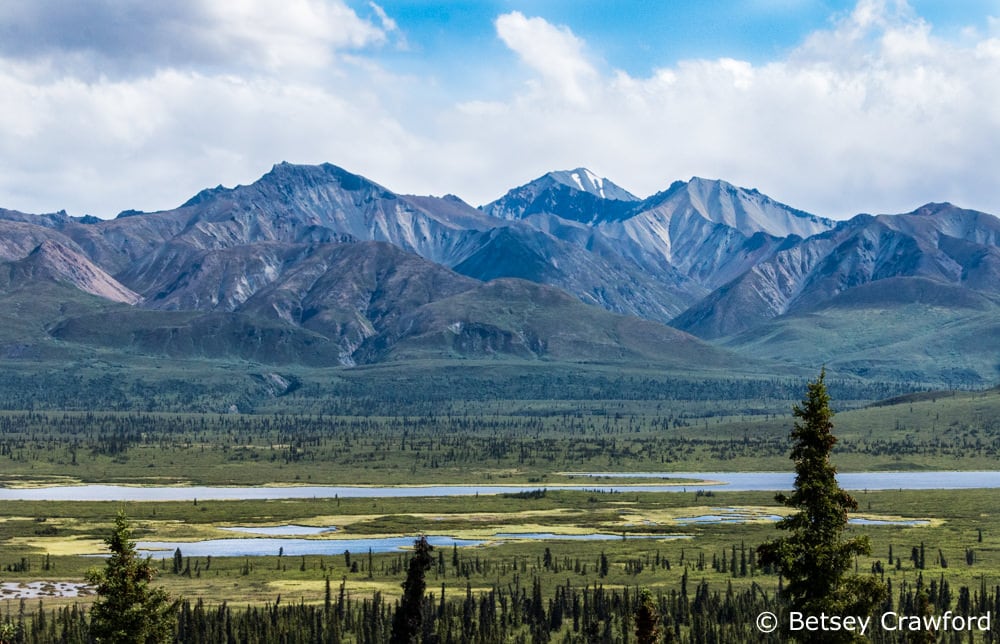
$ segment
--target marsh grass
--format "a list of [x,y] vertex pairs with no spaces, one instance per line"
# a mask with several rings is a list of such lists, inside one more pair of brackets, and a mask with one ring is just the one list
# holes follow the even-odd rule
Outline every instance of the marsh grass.
[[[704,580],[717,588],[743,588],[754,582],[771,589],[778,579],[759,570],[748,576],[712,569],[713,558],[738,556],[775,535],[773,522],[676,525],[674,519],[729,509],[761,514],[780,514],[783,510],[767,492],[717,492],[710,505],[693,493],[596,494],[589,492],[549,492],[542,498],[480,497],[470,509],[469,498],[349,499],[333,500],[233,501],[202,503],[128,503],[140,539],[193,539],[219,537],[221,525],[274,525],[280,523],[349,526],[350,536],[436,534],[489,539],[490,545],[457,549],[459,568],[453,567],[454,550],[440,548],[444,568],[428,574],[428,590],[458,594],[538,577],[546,593],[565,583],[611,587],[641,586],[665,590],[676,589],[686,568],[691,584]],[[874,553],[857,561],[858,570],[865,573],[879,560],[894,584],[922,577],[947,580],[952,586],[1000,583],[1000,513],[995,510],[996,490],[928,491],[874,491],[857,493],[861,517],[933,519],[929,526],[851,526],[848,532],[870,535]],[[158,580],[173,594],[209,602],[267,603],[280,593],[283,599],[320,603],[328,577],[336,593],[342,581],[352,597],[366,596],[377,591],[390,598],[399,594],[407,553],[372,554],[351,552],[351,567],[343,556],[295,556],[190,558],[191,577],[170,572],[172,552],[166,554]],[[2,580],[78,580],[101,560],[78,555],[97,550],[120,503],[15,502],[4,507],[0,530],[0,567],[28,558],[31,571],[2,573]],[[605,541],[538,541],[488,538],[497,532],[620,533],[623,537]],[[49,523],[71,529],[73,534],[25,535],[20,531]],[[925,568],[919,571],[908,557],[923,543],[926,554]],[[632,534],[686,535],[686,540],[628,538]],[[888,546],[901,561],[900,570],[888,565]],[[602,553],[610,561],[606,576],[598,574]],[[46,552],[50,555],[51,570],[41,570]],[[974,564],[966,564],[966,549],[974,551]],[[554,568],[543,566],[547,548]],[[654,565],[657,560],[670,562],[670,569]],[[323,537],[349,536],[339,530]]]

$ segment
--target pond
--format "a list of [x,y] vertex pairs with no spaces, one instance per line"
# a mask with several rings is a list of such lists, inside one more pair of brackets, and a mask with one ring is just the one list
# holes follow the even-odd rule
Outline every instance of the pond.
[[874,526],[901,526],[908,527],[929,526],[931,522],[925,519],[881,519],[859,518],[849,519],[848,523],[853,525]]
[[32,581],[28,582],[0,582],[0,599],[37,599],[49,597],[77,597],[92,594],[94,590],[91,586],[80,582],[62,581]]
[[675,523],[680,525],[697,524],[728,524],[745,523],[753,521],[770,521],[774,522],[783,518],[779,515],[771,514],[756,514],[745,512],[732,511],[728,512],[723,511],[716,514],[709,514],[687,517],[679,517],[674,520]]
[[319,535],[324,533],[336,531],[336,526],[318,527],[295,525],[281,525],[279,526],[242,526],[220,527],[221,530],[251,534],[257,535],[274,536],[302,536]]
[[[678,517],[674,519],[674,523],[680,525],[703,525],[736,524],[758,521],[776,522],[782,519],[782,515],[754,512],[736,508],[711,508],[712,513],[694,516]],[[925,519],[905,519],[883,518],[855,517],[848,520],[850,525],[873,526],[896,526],[913,527],[930,525],[930,521]]]
[[[189,542],[139,541],[136,546],[138,552],[158,558],[173,557],[175,549],[180,549],[183,556],[205,557],[270,556],[290,556],[341,555],[346,551],[356,554],[367,553],[370,548],[373,553],[401,551],[413,547],[416,536],[403,537],[393,537],[345,539],[263,538],[212,539]],[[432,546],[450,548],[480,545],[485,542],[479,540],[459,539],[447,536],[428,536],[427,540]]]
[[[415,536],[401,537],[376,537],[353,539],[258,538],[211,539],[190,542],[141,541],[136,544],[138,551],[158,559],[173,557],[175,549],[180,549],[182,556],[207,557],[270,556],[292,556],[342,555],[346,550],[356,555],[367,553],[370,548],[373,553],[402,551],[413,547]],[[499,543],[506,539],[513,540],[623,540],[622,534],[599,533],[579,534],[564,534],[533,532],[520,533],[498,533],[488,540],[461,539],[449,536],[428,536],[427,540],[432,546],[450,548],[454,546],[463,547]],[[691,538],[686,535],[638,535],[626,534],[625,539],[674,539]]]
[[[157,559],[173,557],[175,550],[180,549],[182,557],[274,557],[280,554],[287,557],[343,555],[346,549],[355,555],[367,553],[369,549],[374,553],[403,551],[411,548],[416,537],[371,537],[356,539],[304,539],[291,537],[281,538],[268,537],[263,538],[205,539],[201,541],[141,541],[136,544],[136,550]],[[506,540],[583,541],[601,541],[622,540],[622,533],[557,534],[552,532],[500,532],[488,539],[462,539],[446,536],[428,536],[427,540],[432,546],[447,548],[498,544]],[[625,539],[690,539],[688,535],[666,534],[626,534]],[[262,528],[245,528],[249,532],[259,533]],[[329,531],[337,528],[313,528],[314,530]]]

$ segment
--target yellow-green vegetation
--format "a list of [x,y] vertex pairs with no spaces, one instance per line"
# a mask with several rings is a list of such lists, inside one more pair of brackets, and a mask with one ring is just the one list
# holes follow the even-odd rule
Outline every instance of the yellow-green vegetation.
[[[745,585],[753,581],[770,586],[777,579],[758,570],[745,577],[728,569],[734,546],[738,557],[774,535],[774,524],[759,517],[785,512],[767,492],[717,492],[709,504],[694,493],[607,493],[550,491],[541,498],[478,497],[472,509],[468,498],[377,499],[381,512],[372,513],[372,499],[201,502],[197,504],[166,502],[130,503],[125,506],[140,540],[190,541],[236,535],[217,529],[224,525],[265,526],[285,523],[338,527],[338,531],[311,538],[334,539],[346,537],[434,534],[487,539],[498,533],[548,532],[571,535],[599,532],[623,536],[607,541],[540,541],[491,538],[492,545],[457,549],[458,560],[494,562],[479,572],[452,571],[452,549],[440,548],[447,564],[445,571],[429,573],[429,584],[464,592],[467,584],[484,588],[505,580],[540,559],[548,548],[560,572],[542,576],[544,585],[564,583],[566,574],[582,585],[599,581],[606,586],[642,586],[663,589],[675,588],[687,563],[690,576],[713,583]],[[849,533],[870,535],[873,555],[858,559],[858,570],[867,571],[879,560],[889,580],[914,580],[917,574],[943,576],[954,585],[1000,581],[1000,514],[995,511],[995,490],[867,492],[859,494],[860,516],[878,519],[934,519],[929,526],[850,526]],[[320,602],[324,579],[345,580],[350,593],[398,594],[403,553],[374,554],[370,572],[367,553],[352,553],[355,570],[341,556],[221,557],[191,561],[192,576],[171,573],[169,551],[158,579],[172,594],[209,601],[270,601],[279,591],[285,597]],[[80,555],[101,552],[101,539],[120,504],[91,502],[11,502],[3,508],[1,565],[5,567],[27,557],[30,570],[4,573],[2,580],[33,579],[80,580],[95,560]],[[677,523],[678,519],[722,512],[747,515],[751,520],[735,523]],[[909,555],[923,544],[926,568],[918,570]],[[610,562],[607,574],[601,577],[596,563],[603,551]],[[682,540],[635,538],[640,535],[687,536]],[[28,534],[39,526],[52,527],[54,534]],[[658,558],[671,561],[670,569],[648,563]],[[887,564],[890,545],[901,567]],[[725,571],[712,568],[724,555],[728,563]],[[50,555],[50,569],[42,570],[46,554]]]

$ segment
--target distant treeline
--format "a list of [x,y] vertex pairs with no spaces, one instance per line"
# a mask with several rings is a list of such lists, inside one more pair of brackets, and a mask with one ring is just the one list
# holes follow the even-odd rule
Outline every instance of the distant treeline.
[[[124,367],[68,365],[31,369],[21,367],[0,369],[0,410],[151,411],[213,413],[237,411],[242,413],[285,412],[343,415],[427,414],[466,410],[469,403],[480,409],[494,401],[734,401],[735,405],[717,405],[717,414],[730,413],[746,400],[749,412],[784,410],[801,395],[803,380],[792,378],[713,378],[679,377],[650,370],[639,374],[624,372],[618,368],[548,367],[503,365],[492,368],[339,369],[303,374],[281,372],[279,380],[240,369],[219,373],[208,370],[195,377],[171,369],[136,371]],[[835,399],[842,401],[873,401],[927,389],[919,383],[879,382],[829,379],[828,388]]]
[[[785,457],[788,447],[783,424],[776,432],[734,425],[730,436],[703,433],[709,422],[665,407],[658,413],[626,413],[612,405],[596,406],[587,413],[569,411],[538,416],[520,415],[453,414],[380,417],[343,417],[320,415],[214,415],[131,413],[12,412],[0,414],[0,461],[80,466],[110,458],[119,459],[138,449],[162,465],[164,455],[178,451],[207,464],[270,462],[290,464],[333,464],[363,468],[386,462],[417,472],[472,465],[499,468],[533,466],[540,470],[619,465],[656,467],[700,457],[722,462],[737,458]],[[837,454],[902,457],[1000,457],[1000,421],[982,418],[973,428],[959,425],[926,437],[900,431],[888,437],[884,433],[841,439]]]

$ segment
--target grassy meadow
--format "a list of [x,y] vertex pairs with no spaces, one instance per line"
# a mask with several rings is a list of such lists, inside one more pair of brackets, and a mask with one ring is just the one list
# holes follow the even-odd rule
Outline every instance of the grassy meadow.
[[[521,495],[440,498],[237,501],[119,503],[105,502],[10,502],[5,504],[0,536],[4,544],[0,565],[9,570],[26,558],[30,569],[5,572],[1,580],[79,580],[102,561],[84,555],[102,552],[110,517],[123,507],[133,522],[137,540],[191,541],[239,536],[220,527],[281,525],[336,526],[338,531],[310,538],[331,539],[432,534],[486,541],[482,546],[437,549],[445,564],[428,575],[429,588],[463,593],[470,584],[474,589],[514,583],[516,575],[537,576],[546,587],[572,581],[573,585],[642,586],[666,591],[677,588],[686,569],[691,584],[704,580],[715,587],[759,585],[772,590],[777,578],[745,561],[753,547],[776,536],[775,524],[762,516],[786,513],[769,492],[659,493],[547,491],[543,496]],[[954,586],[1000,583],[1000,515],[995,508],[996,491],[987,490],[958,491],[875,491],[857,494],[860,517],[881,520],[925,520],[922,525],[851,526],[850,533],[870,536],[873,555],[857,560],[858,571],[869,571],[878,560],[894,583],[941,576]],[[278,594],[287,599],[320,602],[327,577],[357,596],[377,590],[391,597],[399,594],[406,553],[351,553],[354,569],[344,556],[299,556],[185,558],[192,573],[174,574],[171,569],[173,552],[165,552],[159,582],[176,595],[212,602],[270,602]],[[610,534],[617,538],[602,541],[536,540],[496,537],[497,533],[551,532],[557,535]],[[746,514],[748,521],[736,523],[688,523],[684,519],[728,512]],[[925,549],[924,569],[910,559],[913,548]],[[608,560],[606,573],[599,570],[602,552]],[[888,565],[890,547],[900,566]],[[545,567],[546,549],[556,564]],[[737,569],[730,568],[735,554]]]

